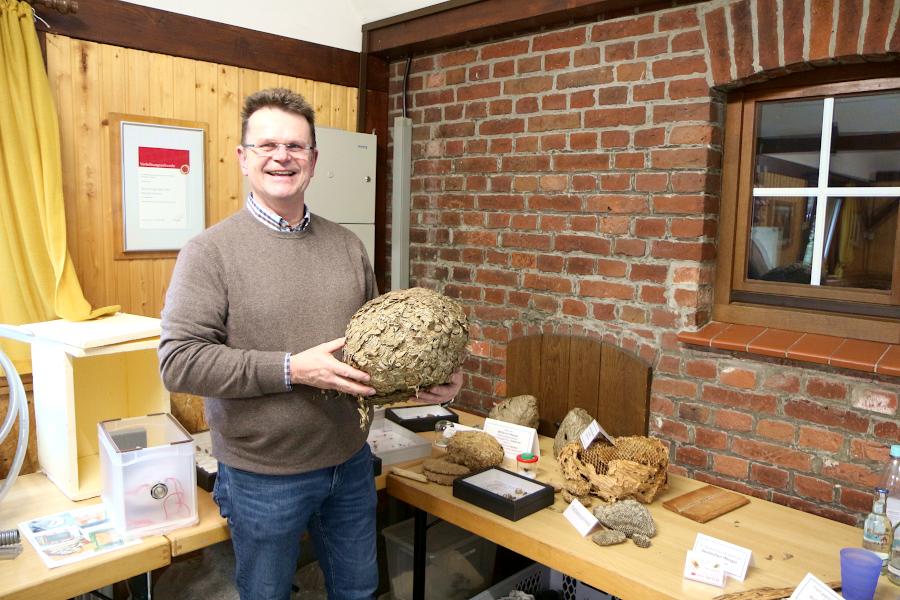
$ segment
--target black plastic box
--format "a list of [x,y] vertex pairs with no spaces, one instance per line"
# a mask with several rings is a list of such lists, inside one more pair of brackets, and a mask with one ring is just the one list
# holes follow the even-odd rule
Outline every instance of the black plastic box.
[[511,520],[515,521],[554,504],[554,491],[553,487],[536,480],[525,477],[499,467],[494,467],[455,480],[453,484],[453,496]]
[[445,420],[458,423],[460,418],[457,413],[438,404],[426,404],[405,407],[389,408],[385,410],[385,418],[413,432],[429,432],[434,431],[435,424],[441,420]]

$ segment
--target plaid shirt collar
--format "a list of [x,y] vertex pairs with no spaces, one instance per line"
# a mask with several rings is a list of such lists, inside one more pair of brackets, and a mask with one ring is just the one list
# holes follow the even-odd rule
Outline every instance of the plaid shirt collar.
[[275,213],[256,202],[251,191],[246,202],[246,207],[251,214],[259,221],[267,227],[273,230],[281,232],[304,232],[308,228],[310,221],[310,211],[304,202],[304,213],[300,222],[297,226],[293,227],[283,218]]

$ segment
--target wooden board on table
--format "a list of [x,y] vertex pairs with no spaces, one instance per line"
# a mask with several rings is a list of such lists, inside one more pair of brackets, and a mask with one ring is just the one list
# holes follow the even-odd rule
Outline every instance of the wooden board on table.
[[749,499],[739,494],[710,485],[674,498],[663,503],[665,508],[700,523],[704,523],[749,503]]

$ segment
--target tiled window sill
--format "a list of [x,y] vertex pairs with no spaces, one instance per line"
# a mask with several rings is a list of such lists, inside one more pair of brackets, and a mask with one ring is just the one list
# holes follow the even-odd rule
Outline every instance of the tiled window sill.
[[769,328],[758,326],[743,325],[712,321],[696,332],[679,332],[678,339],[681,343],[788,359],[892,376],[900,376],[900,345]]

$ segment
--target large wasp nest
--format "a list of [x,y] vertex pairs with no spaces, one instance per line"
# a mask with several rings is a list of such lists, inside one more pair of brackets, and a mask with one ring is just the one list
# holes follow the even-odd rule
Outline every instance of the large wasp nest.
[[464,360],[464,349],[468,341],[468,324],[466,314],[457,302],[437,292],[422,287],[389,292],[368,302],[353,315],[347,328],[344,358],[347,363],[369,374],[371,378],[369,384],[378,393],[366,399],[372,404],[381,404],[409,399],[419,390],[446,383]]
[[558,461],[565,478],[569,480],[584,480],[591,484],[590,494],[598,497],[607,502],[613,502],[627,498],[632,498],[644,503],[650,503],[665,485],[668,465],[668,453],[664,444],[658,439],[644,436],[615,437],[615,446],[597,440],[586,450],[582,448],[580,442],[574,441],[563,447],[558,457]]

